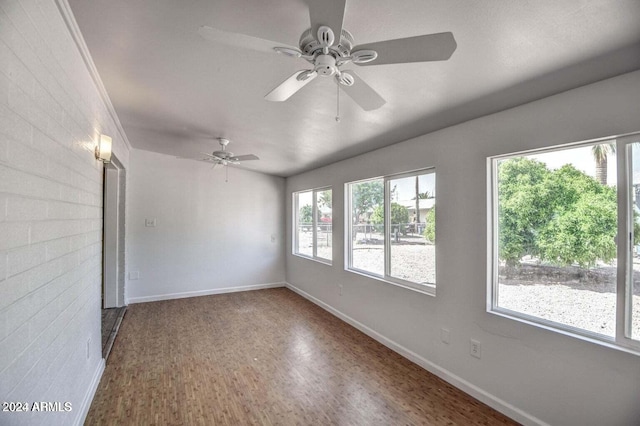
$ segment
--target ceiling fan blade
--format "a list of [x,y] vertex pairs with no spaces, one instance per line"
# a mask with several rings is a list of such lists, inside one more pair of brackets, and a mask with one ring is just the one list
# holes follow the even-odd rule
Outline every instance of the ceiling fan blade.
[[197,32],[205,40],[230,46],[243,48],[270,53],[274,53],[274,47],[292,49],[299,52],[299,49],[278,42],[250,36],[238,33],[230,32],[207,26],[201,26]]
[[353,48],[352,52],[356,52],[360,50],[372,50],[376,51],[378,55],[376,59],[370,62],[357,64],[362,66],[388,64],[417,62],[440,61],[449,59],[456,49],[457,44],[453,35],[450,31],[442,33],[418,36],[400,39],[389,40],[360,45]]
[[250,154],[246,155],[236,156],[229,159],[232,161],[237,162],[244,161],[259,160],[259,156],[258,158],[257,156],[252,154]]
[[208,158],[209,156],[208,160],[220,162],[224,161],[224,159],[215,155],[208,153],[202,152],[199,154],[206,155]]
[[312,35],[316,38],[319,26],[328,26],[333,31],[335,39],[333,44],[337,45],[340,41],[343,24],[346,0],[308,0]]
[[298,76],[303,73],[308,73],[308,70],[302,70],[296,72],[275,88],[265,96],[265,99],[270,101],[281,102],[286,100],[311,81],[318,76],[316,72],[310,73],[306,79],[298,80]]
[[351,70],[347,72],[354,77],[354,81],[353,85],[349,86],[338,84],[341,89],[362,108],[366,111],[369,111],[377,109],[383,106],[387,102],[378,93],[361,79],[356,73]]
[[211,158],[200,158],[188,157],[184,157],[176,156],[177,159],[184,159],[198,161],[208,162],[209,163],[214,162],[216,161]]

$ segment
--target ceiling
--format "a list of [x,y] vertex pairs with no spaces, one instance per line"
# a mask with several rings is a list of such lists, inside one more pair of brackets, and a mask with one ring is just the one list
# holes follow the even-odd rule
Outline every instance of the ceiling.
[[388,102],[379,109],[366,112],[347,96],[340,95],[340,122],[336,121],[337,89],[331,78],[317,78],[285,102],[268,102],[262,97],[296,71],[310,67],[305,60],[208,41],[197,35],[202,25],[294,46],[310,24],[308,0],[135,0],[68,0],[101,77],[133,148],[190,158],[220,148],[213,137],[226,137],[232,141],[229,147],[236,155],[257,154],[261,160],[242,164],[244,168],[281,176],[287,176],[592,82],[640,69],[640,0],[474,0],[404,0],[398,3],[385,0],[347,0],[343,27],[352,33],[357,44],[449,31],[454,34],[458,46],[449,61],[363,66],[348,64],[344,69],[353,69]]

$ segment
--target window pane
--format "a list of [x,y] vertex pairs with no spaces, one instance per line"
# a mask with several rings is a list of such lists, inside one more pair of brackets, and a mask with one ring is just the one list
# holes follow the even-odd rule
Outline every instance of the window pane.
[[390,233],[391,238],[390,253],[390,276],[420,284],[435,283],[435,173],[421,175],[389,180],[391,224]]
[[332,189],[320,191],[316,192],[316,201],[318,214],[317,227],[317,257],[329,260],[332,260]]
[[632,280],[628,295],[631,305],[631,336],[633,339],[640,340],[640,143],[636,142],[631,145],[632,169],[631,174],[632,202],[630,206],[630,215],[633,219],[633,225],[632,229],[633,235],[632,270]]
[[384,182],[381,178],[369,181],[350,184],[351,204],[351,267],[383,276],[384,274]]
[[297,248],[296,253],[303,254],[309,256],[313,256],[313,218],[312,220],[313,210],[312,206],[313,200],[313,194],[312,190],[307,192],[302,192],[297,194]]
[[497,244],[498,254],[497,303],[499,307],[607,336],[615,336],[617,232],[616,161],[612,143],[566,149],[505,159],[497,161],[498,183],[497,205],[498,217]]

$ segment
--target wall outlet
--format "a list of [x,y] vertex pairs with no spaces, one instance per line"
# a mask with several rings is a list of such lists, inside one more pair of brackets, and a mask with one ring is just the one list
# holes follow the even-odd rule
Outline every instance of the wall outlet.
[[481,357],[481,344],[478,340],[471,339],[470,342],[470,355],[476,358],[480,359]]
[[86,344],[86,357],[88,361],[90,358],[91,350],[90,352],[91,344],[91,337],[89,337]]
[[138,280],[139,278],[139,271],[130,271],[128,275],[129,275],[129,280]]
[[155,227],[156,225],[156,218],[147,218],[149,219],[145,219],[145,227]]
[[450,332],[449,330],[445,328],[441,328],[441,341],[446,344],[449,344],[450,342]]
[[341,284],[337,287],[339,287],[339,295],[342,296],[343,294],[343,285]]
[[276,237],[273,233],[271,236],[271,243],[276,243]]

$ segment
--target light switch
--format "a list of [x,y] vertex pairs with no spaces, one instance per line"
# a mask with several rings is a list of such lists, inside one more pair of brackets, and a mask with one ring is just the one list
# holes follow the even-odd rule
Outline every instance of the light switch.
[[145,227],[155,227],[156,225],[156,218],[152,218],[148,219],[145,219]]

